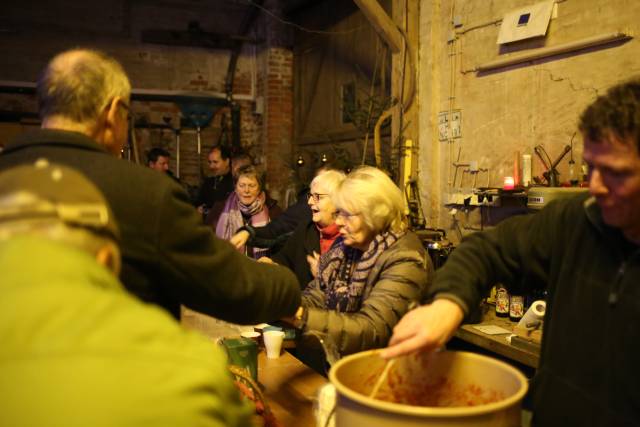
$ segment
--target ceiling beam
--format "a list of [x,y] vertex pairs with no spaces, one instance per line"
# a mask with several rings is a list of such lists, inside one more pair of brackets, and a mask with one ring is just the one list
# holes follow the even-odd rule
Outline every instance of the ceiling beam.
[[380,36],[389,46],[393,53],[399,53],[402,48],[402,35],[393,21],[379,4],[377,0],[353,0],[360,9]]

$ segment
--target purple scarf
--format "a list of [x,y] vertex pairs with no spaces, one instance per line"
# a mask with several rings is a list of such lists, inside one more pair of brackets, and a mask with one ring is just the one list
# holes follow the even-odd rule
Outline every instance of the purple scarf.
[[[229,240],[245,223],[244,217],[249,217],[251,225],[255,227],[265,226],[269,222],[269,210],[265,202],[267,197],[262,191],[252,204],[248,205],[243,204],[239,199],[236,193],[232,192],[227,199],[216,226],[216,235],[225,240]],[[266,254],[268,250],[254,248],[251,256],[256,259]],[[239,250],[246,253],[246,248],[242,246]]]
[[355,312],[359,310],[362,302],[362,296],[370,272],[380,255],[397,241],[404,233],[396,233],[389,231],[377,235],[370,244],[365,252],[345,245],[342,237],[337,238],[331,249],[320,257],[318,279],[320,287],[326,294],[326,309],[342,312]]

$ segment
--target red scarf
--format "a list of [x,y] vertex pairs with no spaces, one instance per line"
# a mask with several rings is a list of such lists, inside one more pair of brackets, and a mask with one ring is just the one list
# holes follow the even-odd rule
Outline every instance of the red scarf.
[[339,227],[334,223],[326,227],[322,228],[317,224],[315,225],[320,233],[320,253],[321,255],[328,251],[331,246],[339,234]]

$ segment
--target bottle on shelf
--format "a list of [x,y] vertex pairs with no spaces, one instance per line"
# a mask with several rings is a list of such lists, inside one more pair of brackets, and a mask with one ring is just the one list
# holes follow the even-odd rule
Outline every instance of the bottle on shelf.
[[522,318],[524,314],[524,299],[523,295],[514,295],[516,294],[510,296],[509,303],[509,316],[510,320],[514,322],[518,322]]
[[506,288],[503,284],[496,284],[495,307],[495,312],[496,316],[501,317],[505,317],[509,316],[509,294]]

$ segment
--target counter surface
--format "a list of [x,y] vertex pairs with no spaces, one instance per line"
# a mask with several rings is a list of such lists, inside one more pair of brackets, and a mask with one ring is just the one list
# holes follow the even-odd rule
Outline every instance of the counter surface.
[[507,337],[512,334],[516,323],[510,321],[508,317],[506,318],[497,317],[491,306],[487,306],[482,321],[479,325],[492,325],[501,327],[509,331],[509,334],[503,334],[489,335],[473,327],[478,325],[468,324],[462,325],[455,334],[457,338],[521,363],[530,367],[537,368],[539,361],[539,351],[517,347],[512,345],[507,341]]

